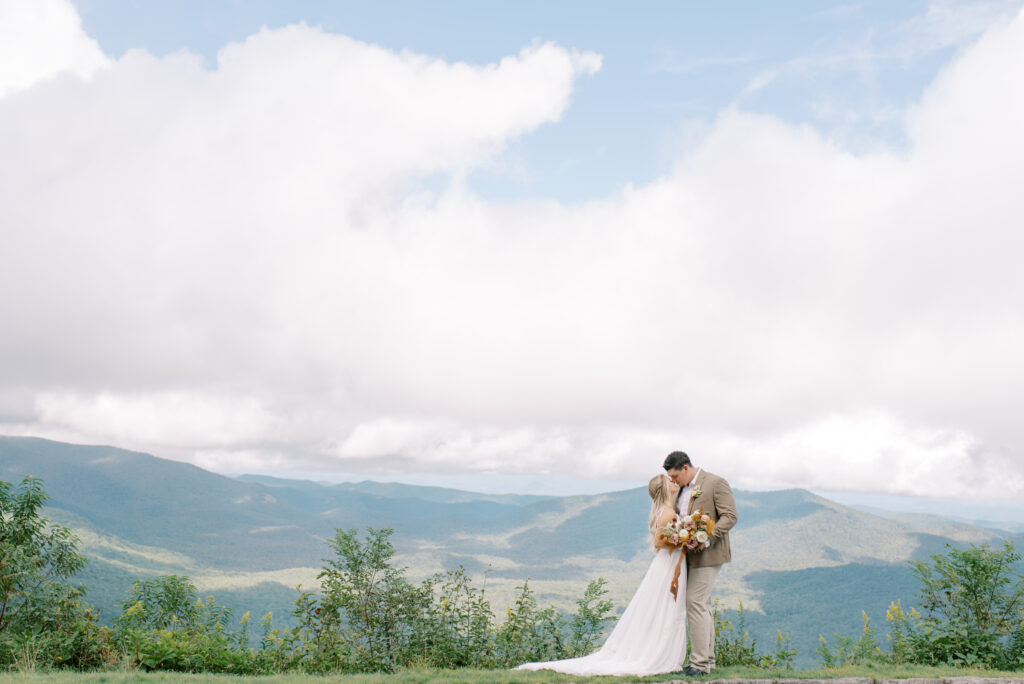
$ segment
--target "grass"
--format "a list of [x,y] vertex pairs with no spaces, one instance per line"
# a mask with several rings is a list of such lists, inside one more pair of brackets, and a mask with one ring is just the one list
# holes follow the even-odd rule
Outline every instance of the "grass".
[[[0,684],[228,684],[248,680],[262,684],[316,684],[320,683],[359,684],[517,684],[567,682],[664,682],[682,680],[681,672],[645,678],[613,677],[574,677],[551,672],[520,672],[505,670],[471,670],[406,669],[393,674],[363,674],[323,676],[291,674],[257,677],[241,677],[228,675],[130,672],[120,671],[87,673],[61,672],[0,673]],[[752,680],[866,678],[871,679],[946,679],[960,677],[1003,678],[1024,681],[1024,672],[1001,672],[978,669],[900,665],[869,664],[826,670],[779,670],[769,671],[743,667],[721,668],[705,680],[726,679]]]

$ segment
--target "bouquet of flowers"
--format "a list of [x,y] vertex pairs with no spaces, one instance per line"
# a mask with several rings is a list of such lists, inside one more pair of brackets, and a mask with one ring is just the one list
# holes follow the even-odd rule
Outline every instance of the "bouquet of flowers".
[[697,552],[710,547],[715,524],[713,520],[700,509],[694,513],[676,517],[673,521],[659,530],[660,537],[673,546],[683,546],[686,552]]
[[659,537],[672,546],[681,546],[684,550],[679,556],[670,586],[670,590],[674,599],[678,599],[679,578],[683,559],[687,553],[695,553],[710,547],[712,543],[712,535],[715,525],[713,520],[700,509],[694,513],[676,517],[672,522],[658,530]]

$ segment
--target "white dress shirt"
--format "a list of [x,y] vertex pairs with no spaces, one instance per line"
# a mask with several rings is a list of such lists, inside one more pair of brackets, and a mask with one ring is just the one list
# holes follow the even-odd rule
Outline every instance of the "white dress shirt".
[[688,485],[685,486],[681,491],[678,501],[677,513],[684,515],[687,513],[692,492],[701,471],[699,467]]

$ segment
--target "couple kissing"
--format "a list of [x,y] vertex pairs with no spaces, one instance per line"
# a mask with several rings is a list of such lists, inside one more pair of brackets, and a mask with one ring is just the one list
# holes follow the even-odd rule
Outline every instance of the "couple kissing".
[[648,490],[652,504],[648,527],[653,550],[653,558],[634,595],[601,648],[587,656],[556,661],[523,664],[516,669],[538,670],[547,669],[567,674],[587,676],[618,675],[646,676],[683,670],[688,633],[690,641],[690,658],[683,675],[692,677],[708,674],[715,666],[714,620],[711,605],[711,592],[722,566],[732,560],[728,532],[738,520],[732,489],[725,479],[694,465],[686,452],[674,451],[664,459],[663,471],[650,480]]

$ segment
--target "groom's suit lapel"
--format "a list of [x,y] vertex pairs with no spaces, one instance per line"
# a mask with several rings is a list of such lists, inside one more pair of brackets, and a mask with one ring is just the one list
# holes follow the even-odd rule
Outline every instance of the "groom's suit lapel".
[[[705,479],[705,473],[702,469],[695,479],[694,486],[694,490],[702,490],[701,486]],[[692,514],[697,497],[695,493],[691,493],[687,507],[687,514]]]

